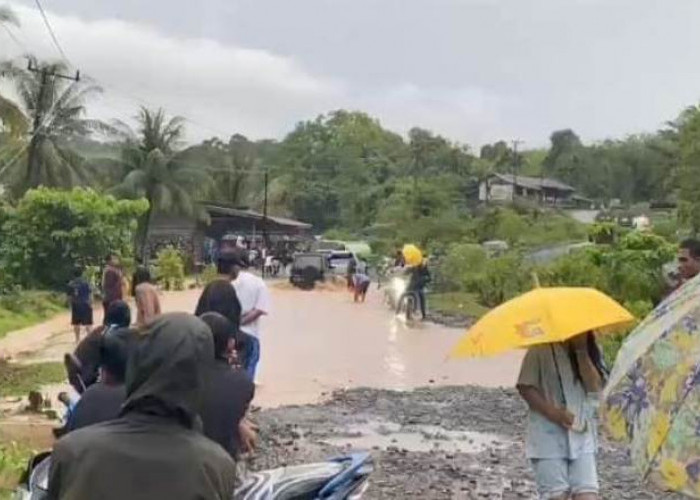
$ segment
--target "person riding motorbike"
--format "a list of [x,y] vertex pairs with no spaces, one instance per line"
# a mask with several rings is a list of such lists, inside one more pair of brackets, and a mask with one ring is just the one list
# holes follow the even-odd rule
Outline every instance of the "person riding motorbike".
[[204,370],[214,361],[214,344],[210,328],[198,318],[184,313],[172,313],[163,315],[148,325],[146,331],[135,340],[129,352],[126,385],[127,399],[118,419],[91,426],[69,433],[55,444],[49,473],[48,498],[55,500],[151,500],[158,498],[217,500],[233,498],[236,476],[235,463],[224,449],[200,433],[200,398],[205,382]]
[[426,305],[425,288],[431,280],[430,273],[427,266],[427,261],[423,260],[419,265],[407,268],[408,277],[409,281],[406,290],[405,295],[412,294],[416,297],[420,308],[422,319],[425,320],[427,316]]

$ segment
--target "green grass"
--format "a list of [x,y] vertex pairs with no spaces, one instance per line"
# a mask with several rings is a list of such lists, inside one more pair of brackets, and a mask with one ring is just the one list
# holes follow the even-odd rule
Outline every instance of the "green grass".
[[0,338],[12,331],[27,327],[46,320],[67,309],[64,297],[54,293],[41,291],[20,291],[0,296]]
[[27,464],[28,460],[36,451],[25,445],[25,444],[14,442],[0,443],[0,500],[9,499],[13,498],[12,494]]
[[58,383],[62,382],[66,380],[66,373],[63,364],[59,362],[48,362],[25,365],[16,364],[5,361],[0,361],[0,394],[3,396],[26,396],[30,391],[38,389],[43,385]]
[[470,293],[458,292],[445,293],[429,294],[428,299],[429,310],[448,315],[460,316],[478,318],[484,315],[489,309],[479,303],[475,295]]

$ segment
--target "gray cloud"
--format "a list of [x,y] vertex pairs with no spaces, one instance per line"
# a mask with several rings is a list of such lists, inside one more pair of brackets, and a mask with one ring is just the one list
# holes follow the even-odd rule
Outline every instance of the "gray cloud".
[[[501,138],[521,137],[530,145],[545,144],[552,129],[571,127],[590,140],[655,129],[685,106],[696,101],[700,92],[700,68],[691,49],[700,43],[700,31],[694,28],[700,17],[700,3],[693,0],[421,0],[203,0],[199,2],[83,0],[65,0],[58,4],[47,3],[54,26],[71,59],[107,87],[103,101],[92,108],[100,115],[133,114],[136,104],[125,93],[192,118],[191,137],[241,132],[254,137],[283,135],[298,121],[330,109],[342,107],[367,110],[392,128],[402,132],[417,124],[473,145]],[[54,55],[44,28],[32,8],[20,8],[23,39],[42,55]],[[0,57],[10,43],[0,31]],[[27,0],[14,0],[14,5],[29,5]]]

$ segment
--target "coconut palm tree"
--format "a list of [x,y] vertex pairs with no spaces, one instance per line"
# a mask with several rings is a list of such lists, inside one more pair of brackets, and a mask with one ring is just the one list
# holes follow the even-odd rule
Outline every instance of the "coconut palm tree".
[[[0,94],[0,147],[26,133],[29,126],[28,121],[17,104]],[[13,10],[8,6],[0,6],[0,25],[10,25],[19,26],[19,21]]]
[[134,131],[124,124],[120,124],[120,130],[125,139],[122,157],[123,180],[114,189],[115,193],[127,197],[144,197],[149,203],[149,208],[140,223],[140,232],[139,252],[142,257],[146,257],[149,233],[154,213],[159,212],[179,213],[193,216],[201,214],[195,202],[195,194],[208,185],[210,179],[205,169],[185,163],[178,155],[178,147],[181,143],[184,133],[184,119],[176,116],[168,119],[162,109],[152,110],[141,108],[137,117],[138,129]]
[[85,100],[102,90],[95,85],[51,76],[58,73],[64,73],[68,70],[63,63],[43,63],[31,58],[30,63],[34,71],[7,63],[0,64],[0,75],[13,85],[19,98],[15,104],[5,98],[0,101],[0,106],[5,110],[3,116],[14,117],[6,122],[9,130],[17,133],[23,143],[18,154],[0,161],[0,181],[8,185],[17,193],[43,185],[53,187],[69,187],[88,184],[92,181],[92,172],[85,160],[70,147],[69,142],[72,137],[88,135],[97,130],[105,131],[108,127],[101,122],[85,118]]

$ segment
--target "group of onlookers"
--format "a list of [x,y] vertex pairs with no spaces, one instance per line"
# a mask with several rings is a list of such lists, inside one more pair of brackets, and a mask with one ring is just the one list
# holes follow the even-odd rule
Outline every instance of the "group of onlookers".
[[[246,416],[255,392],[254,380],[260,356],[260,321],[270,310],[270,298],[263,280],[247,271],[247,260],[243,256],[234,260],[228,279],[223,277],[208,284],[200,296],[194,315],[183,313],[161,314],[157,291],[144,267],[136,271],[131,289],[137,304],[137,322],[131,326],[131,309],[124,299],[123,277],[115,257],[109,257],[103,275],[104,324],[90,331],[65,358],[69,381],[80,396],[77,401],[68,401],[66,423],[54,448],[49,481],[50,498],[60,499],[87,498],[115,499],[190,498],[215,499],[232,498],[236,474],[235,461],[239,454],[254,448],[258,430]],[[71,285],[71,299],[74,319],[90,320],[76,304],[85,302],[84,278],[76,276]]]
[[[80,340],[83,329],[88,335],[94,325],[93,304],[94,289],[92,285],[85,276],[85,270],[81,267],[76,267],[73,279],[69,282],[67,291],[71,307],[71,321],[74,330],[76,342]],[[135,299],[137,311],[136,324],[143,325],[161,313],[160,304],[156,288],[152,281],[150,272],[146,266],[138,266],[131,280],[130,293]],[[106,318],[111,304],[124,300],[129,292],[129,286],[116,255],[110,254],[106,260],[102,276],[100,289],[103,309],[103,317]]]

